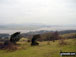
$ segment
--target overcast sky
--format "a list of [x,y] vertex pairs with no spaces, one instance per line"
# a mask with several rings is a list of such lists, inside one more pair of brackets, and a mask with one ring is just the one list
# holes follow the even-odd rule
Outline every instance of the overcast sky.
[[9,23],[13,24],[17,24],[28,23],[40,23],[44,24],[57,25],[71,25],[69,24],[74,25],[72,24],[76,25],[76,0],[0,0],[0,24],[11,24]]

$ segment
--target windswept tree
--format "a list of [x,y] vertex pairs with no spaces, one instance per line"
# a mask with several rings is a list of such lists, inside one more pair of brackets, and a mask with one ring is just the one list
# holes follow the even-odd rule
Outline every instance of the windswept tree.
[[17,33],[12,34],[10,38],[10,42],[11,42],[15,44],[17,44],[15,43],[21,39],[21,37],[20,32],[15,32]]
[[39,44],[36,40],[41,37],[40,36],[38,33],[38,35],[34,35],[31,41],[31,46],[39,45]]

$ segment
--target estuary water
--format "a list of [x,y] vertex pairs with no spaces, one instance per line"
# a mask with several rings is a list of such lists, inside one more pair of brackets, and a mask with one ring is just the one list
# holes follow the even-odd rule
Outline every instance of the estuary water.
[[8,29],[10,30],[7,29],[3,29],[5,30],[0,29],[0,33],[6,33],[11,34],[17,32],[26,33],[32,31],[37,31],[44,30],[53,31],[57,31],[70,30],[76,30],[76,27],[44,27],[46,28],[42,28],[33,30],[25,30],[27,29],[22,30],[20,29],[21,30],[17,29],[19,30],[15,29],[17,30],[13,29],[15,30]]

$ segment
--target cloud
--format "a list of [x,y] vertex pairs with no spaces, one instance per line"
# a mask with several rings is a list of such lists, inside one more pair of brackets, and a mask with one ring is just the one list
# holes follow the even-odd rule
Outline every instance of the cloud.
[[62,24],[73,24],[74,23],[75,25],[74,21],[76,21],[75,18],[76,20],[76,0],[0,0],[0,22],[1,24],[5,23],[3,24],[14,23],[27,23],[25,22],[30,23],[37,23],[52,24],[59,24],[57,25]]

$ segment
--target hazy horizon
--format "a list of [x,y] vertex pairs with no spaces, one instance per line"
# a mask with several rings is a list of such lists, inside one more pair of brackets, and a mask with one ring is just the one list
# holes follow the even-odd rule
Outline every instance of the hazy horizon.
[[76,0],[0,0],[0,24],[4,24],[2,25],[9,24],[19,24],[34,23],[42,24],[51,25],[76,25]]

